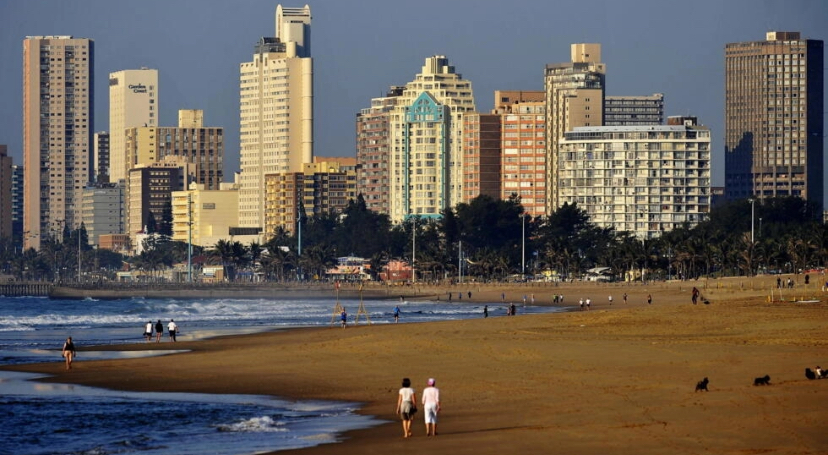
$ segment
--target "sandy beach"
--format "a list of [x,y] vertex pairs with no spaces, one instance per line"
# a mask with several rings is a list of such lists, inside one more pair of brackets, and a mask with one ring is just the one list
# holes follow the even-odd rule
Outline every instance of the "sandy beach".
[[[785,303],[767,301],[776,277],[763,278],[661,283],[645,285],[578,283],[550,287],[467,285],[433,290],[435,295],[473,291],[462,301],[491,302],[492,318],[417,324],[362,325],[346,328],[303,329],[176,343],[176,349],[191,349],[189,353],[127,360],[84,361],[82,350],[74,369],[66,372],[59,363],[16,366],[8,369],[52,374],[48,381],[139,391],[265,394],[288,398],[343,400],[364,403],[361,412],[389,420],[379,427],[346,433],[343,442],[294,451],[303,454],[502,454],[507,453],[638,454],[828,454],[828,380],[806,380],[803,369],[828,364],[828,305],[817,279],[784,292]],[[437,437],[426,437],[421,413],[416,416],[413,438],[404,439],[394,408],[402,377],[410,377],[418,394],[429,377],[435,377],[443,400]],[[538,304],[551,304],[553,293],[564,294],[566,307],[577,306],[578,298],[592,298],[592,310],[521,317],[522,295],[534,295]],[[517,317],[502,317],[501,292],[519,307]],[[710,304],[690,304],[690,288],[698,286]],[[704,377],[710,378],[709,392],[694,392],[695,384]],[[753,386],[754,377],[770,375],[770,386]],[[142,343],[112,349],[148,349]],[[648,294],[653,296],[652,306],[645,303]],[[791,300],[820,300],[798,304]]]

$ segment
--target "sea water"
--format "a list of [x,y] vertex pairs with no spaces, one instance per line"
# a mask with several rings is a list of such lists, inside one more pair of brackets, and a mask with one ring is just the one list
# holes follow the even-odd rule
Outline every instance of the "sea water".
[[[0,371],[0,455],[89,454],[199,454],[240,455],[302,447],[338,441],[341,432],[376,425],[381,421],[356,414],[357,403],[291,402],[269,397],[236,395],[137,393],[118,392],[78,386],[49,384],[30,381],[34,376]],[[483,304],[437,302],[375,301],[307,299],[278,300],[258,299],[186,299],[56,300],[30,297],[0,298],[0,364],[62,361],[59,351],[66,336],[72,336],[77,347],[143,342],[144,327],[148,321],[167,323],[173,318],[180,327],[180,340],[195,340],[220,335],[248,333],[284,328],[338,326],[337,302],[348,310],[348,324],[393,324],[393,307],[401,307],[400,323],[422,322],[482,317]],[[154,355],[173,351],[83,351],[78,360]],[[491,317],[506,314],[504,305],[488,304]],[[518,309],[518,314],[549,312],[549,308],[527,307]],[[173,348],[166,337],[161,341]]]

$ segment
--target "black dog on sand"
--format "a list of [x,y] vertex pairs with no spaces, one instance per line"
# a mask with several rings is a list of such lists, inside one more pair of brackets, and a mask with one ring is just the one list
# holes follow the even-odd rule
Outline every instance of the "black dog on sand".
[[695,392],[702,391],[709,391],[707,386],[708,386],[709,381],[707,377],[697,383],[695,388]]
[[758,377],[754,379],[754,383],[753,384],[754,386],[763,385],[770,385],[770,376],[768,375],[763,376],[765,377]]

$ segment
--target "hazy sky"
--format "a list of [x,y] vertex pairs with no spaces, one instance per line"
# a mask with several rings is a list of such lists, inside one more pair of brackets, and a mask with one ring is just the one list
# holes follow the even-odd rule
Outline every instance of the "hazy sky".
[[[537,0],[522,1],[422,0],[404,3],[392,0],[319,0],[311,2],[315,87],[315,154],[321,156],[355,156],[355,114],[392,85],[404,85],[418,73],[426,57],[437,54],[446,55],[459,73],[472,82],[478,111],[487,112],[492,108],[494,90],[543,90],[543,65],[569,61],[569,44],[579,42],[601,42],[603,59],[607,66],[607,95],[643,95],[665,93],[665,115],[695,115],[713,131],[714,185],[723,185],[724,45],[729,42],[761,40],[769,30],[800,31],[805,38],[828,39],[828,0],[735,1],[725,0],[674,1],[670,0],[601,1]],[[204,109],[206,125],[225,127],[225,176],[239,169],[239,64],[252,60],[253,46],[261,36],[274,36],[275,1],[249,0],[224,1],[212,0],[0,0],[0,143],[6,143],[17,164],[22,158],[22,40],[28,35],[67,35],[95,39],[95,131],[108,130],[108,73],[142,66],[159,69],[160,126],[176,126],[178,109]],[[304,6],[303,2],[282,4],[292,7]]]

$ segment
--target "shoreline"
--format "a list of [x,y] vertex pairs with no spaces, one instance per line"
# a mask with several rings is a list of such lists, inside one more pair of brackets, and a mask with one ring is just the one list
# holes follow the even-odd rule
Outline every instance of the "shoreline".
[[[593,294],[592,311],[568,311],[552,314],[453,321],[332,328],[295,329],[178,343],[177,348],[190,349],[187,353],[141,359],[80,362],[71,372],[60,371],[60,365],[35,364],[3,369],[51,374],[47,382],[75,383],[105,388],[144,391],[265,394],[290,399],[346,401],[360,403],[359,413],[390,421],[377,427],[344,433],[342,443],[278,453],[316,454],[401,453],[476,454],[547,450],[553,444],[564,453],[597,453],[611,447],[618,453],[710,452],[771,451],[778,453],[819,453],[828,440],[818,429],[824,418],[820,405],[828,396],[828,382],[806,381],[802,371],[824,359],[828,342],[819,337],[828,314],[826,303],[794,304],[766,303],[766,285],[751,287],[732,282],[731,286],[706,287],[712,305],[690,305],[687,284],[639,286],[559,286],[569,308],[579,295]],[[438,438],[424,438],[421,418],[414,419],[414,438],[404,440],[392,411],[399,379],[408,375],[419,392],[426,377],[436,377],[445,397]],[[525,287],[498,287],[477,292],[469,302],[499,301],[501,290],[517,296]],[[774,387],[750,387],[749,379],[769,373]],[[709,375],[711,393],[693,394],[693,384]],[[598,291],[614,293],[616,303],[610,309],[605,296],[596,297]],[[780,415],[785,418],[767,429],[766,418]],[[629,292],[631,302],[623,309],[619,292]],[[654,305],[644,303],[644,293],[653,293]],[[807,297],[820,289],[801,291]]]

